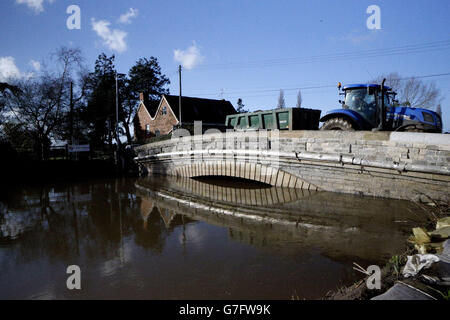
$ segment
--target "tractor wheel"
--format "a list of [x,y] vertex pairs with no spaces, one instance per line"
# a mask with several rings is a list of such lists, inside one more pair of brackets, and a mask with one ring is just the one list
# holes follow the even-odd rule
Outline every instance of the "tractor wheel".
[[427,132],[422,128],[418,127],[414,125],[411,125],[406,127],[402,130],[400,131],[407,132]]
[[324,123],[321,129],[322,130],[332,130],[351,131],[355,131],[355,129],[352,123],[346,119],[342,118],[331,118]]
[[421,133],[425,132],[423,129],[413,128],[409,128],[411,129],[405,129],[404,132],[423,132]]

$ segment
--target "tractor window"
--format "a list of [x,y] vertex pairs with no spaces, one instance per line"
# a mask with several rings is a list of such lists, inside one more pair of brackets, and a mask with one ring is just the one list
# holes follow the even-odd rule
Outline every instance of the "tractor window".
[[384,103],[386,108],[389,108],[391,106],[390,102],[390,98],[388,94],[385,94],[384,97]]
[[367,121],[373,125],[375,125],[376,121],[376,117],[377,105],[374,92],[368,92],[367,88],[357,88],[357,89],[346,90],[345,107],[357,112]]
[[[386,112],[389,113],[392,111],[391,108],[391,96],[390,98],[389,94],[385,93],[384,98],[384,105],[386,109]],[[381,108],[381,91],[377,92],[378,97],[377,98],[380,108]]]

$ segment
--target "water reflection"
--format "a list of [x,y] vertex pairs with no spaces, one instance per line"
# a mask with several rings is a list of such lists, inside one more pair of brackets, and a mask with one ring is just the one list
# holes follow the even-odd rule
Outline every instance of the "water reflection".
[[[11,191],[0,202],[0,298],[67,299],[91,298],[114,299],[191,299],[254,298],[289,299],[294,292],[305,298],[319,298],[328,291],[359,278],[350,268],[353,261],[363,264],[382,261],[405,245],[404,238],[411,228],[424,218],[411,213],[411,205],[403,201],[382,200],[302,190],[273,188],[233,188],[225,184],[217,185],[185,178],[152,177],[144,179],[101,180],[67,185],[47,185]],[[73,292],[66,289],[66,267],[73,264],[80,265],[83,274],[81,291]]]
[[[283,245],[285,250],[309,247],[320,248],[322,254],[337,259],[362,259],[368,261],[377,261],[398,252],[404,248],[405,233],[410,232],[411,224],[423,222],[423,217],[414,211],[409,203],[404,202],[298,189],[280,188],[275,187],[255,189],[240,189],[225,187],[181,177],[175,178],[169,177],[156,183],[151,179],[141,179],[136,183],[137,193],[141,198],[143,203],[151,203],[152,208],[158,207],[159,212],[170,212],[172,217],[179,215],[202,221],[229,229],[229,237],[235,240],[257,246],[272,247]],[[145,214],[149,209],[145,206],[140,209],[145,223]]]

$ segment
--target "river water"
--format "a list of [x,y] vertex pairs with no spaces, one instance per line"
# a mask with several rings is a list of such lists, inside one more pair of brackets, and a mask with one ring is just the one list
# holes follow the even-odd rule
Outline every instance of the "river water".
[[[73,183],[61,185],[40,185],[10,190],[0,196],[0,299],[292,299],[320,299],[328,292],[363,278],[351,268],[353,261],[363,266],[385,263],[391,255],[401,252],[406,246],[406,239],[412,227],[422,224],[425,219],[410,202],[302,190],[275,188],[238,181],[158,177],[136,179],[126,178]],[[69,265],[78,265],[81,271],[81,290],[68,290],[66,283],[69,276],[66,272]]]

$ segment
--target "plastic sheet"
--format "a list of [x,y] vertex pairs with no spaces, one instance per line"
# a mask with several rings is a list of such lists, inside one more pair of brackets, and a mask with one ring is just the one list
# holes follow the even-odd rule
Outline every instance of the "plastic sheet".
[[429,268],[433,263],[440,261],[439,257],[435,255],[431,254],[417,254],[413,256],[408,256],[408,259],[402,273],[406,278],[415,276],[416,275],[423,269]]

